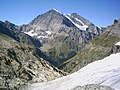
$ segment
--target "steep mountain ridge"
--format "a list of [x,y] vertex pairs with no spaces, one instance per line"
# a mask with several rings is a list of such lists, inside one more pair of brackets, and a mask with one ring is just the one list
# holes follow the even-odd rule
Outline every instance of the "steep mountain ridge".
[[28,35],[22,32],[18,29],[16,28],[20,27],[16,25],[9,22],[10,21],[6,21],[4,22],[0,21],[0,33],[2,33],[8,36],[9,36],[19,42],[27,44],[33,45],[37,47],[40,47],[41,46],[41,42],[40,44],[39,40],[36,39],[31,37]]
[[46,53],[46,54],[48,57],[48,61],[52,63],[53,65],[58,66],[62,63],[69,59],[70,58],[76,55],[85,44],[95,37],[99,35],[103,32],[103,30],[99,28],[90,22],[86,19],[77,14],[73,13],[74,14],[63,14],[57,10],[53,9],[49,11],[36,17],[36,18],[29,23],[25,25],[20,26],[19,29],[20,30],[27,34],[40,40],[42,44],[41,50]]

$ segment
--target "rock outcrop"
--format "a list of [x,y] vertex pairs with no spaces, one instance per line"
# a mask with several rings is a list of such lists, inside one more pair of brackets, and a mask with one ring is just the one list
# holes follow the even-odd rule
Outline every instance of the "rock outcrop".
[[78,86],[70,90],[116,90],[110,87],[96,84],[89,84],[91,85],[79,86]]
[[111,53],[116,53],[120,52],[120,41],[116,43],[113,47],[111,51]]

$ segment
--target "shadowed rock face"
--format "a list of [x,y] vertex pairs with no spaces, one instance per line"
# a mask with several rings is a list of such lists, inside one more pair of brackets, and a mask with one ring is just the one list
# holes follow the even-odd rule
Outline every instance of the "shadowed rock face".
[[0,21],[0,33],[4,34],[14,39],[19,42],[27,44],[33,45],[37,47],[40,47],[41,45],[40,41],[34,38],[33,38],[26,34],[17,29],[19,27],[7,21],[3,22]]
[[63,14],[60,12],[56,10],[53,9],[49,11],[36,17],[36,18],[29,23],[25,25],[20,26],[18,29],[31,36],[36,38],[40,40],[43,46],[41,48],[43,52],[45,52],[48,57],[47,60],[51,63],[56,66],[58,66],[70,58],[76,55],[77,51],[78,53],[82,47],[88,42],[95,37],[101,34],[102,32],[102,30],[96,26],[86,19],[75,13],[69,15],[65,14]]
[[36,49],[32,46],[28,45],[24,45],[18,42],[11,38],[0,33],[0,90],[17,90],[22,86],[29,84],[27,83],[40,82],[52,80],[56,78],[60,77],[64,75],[63,73],[54,67],[43,59],[37,55],[36,54],[34,50]]
[[79,86],[78,86],[70,90],[116,90],[112,88],[107,86],[100,85],[94,84],[89,84],[91,85]]

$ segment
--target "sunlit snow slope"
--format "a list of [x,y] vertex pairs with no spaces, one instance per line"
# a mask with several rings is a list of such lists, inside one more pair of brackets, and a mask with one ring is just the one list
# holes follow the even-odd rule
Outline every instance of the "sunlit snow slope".
[[120,53],[116,53],[118,54],[113,54],[101,60],[99,60],[89,64],[83,68],[76,72],[72,74],[55,80],[47,82],[41,83],[37,83],[33,84],[28,88],[31,90],[69,90],[75,87],[76,86],[80,85],[83,86],[81,85],[92,84],[99,84],[109,86],[117,90],[120,90]]

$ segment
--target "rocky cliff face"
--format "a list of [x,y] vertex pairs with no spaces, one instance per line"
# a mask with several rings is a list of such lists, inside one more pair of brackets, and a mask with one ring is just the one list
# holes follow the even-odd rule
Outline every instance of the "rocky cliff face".
[[99,28],[92,23],[86,19],[75,13],[69,14],[63,14],[57,10],[53,9],[43,14],[38,16],[32,21],[29,24],[20,26],[19,29],[20,30],[27,34],[40,40],[43,46],[41,48],[43,52],[45,52],[48,57],[48,61],[52,63],[53,65],[57,66],[59,65],[70,58],[76,55],[76,54],[81,48],[83,46],[92,39],[97,36],[101,34],[102,33],[102,29]]
[[113,53],[115,53],[119,52],[119,46],[114,44],[116,44],[116,43],[120,41],[120,33],[119,35],[120,29],[120,20],[115,20],[116,22],[112,25],[106,28],[106,31],[99,36],[94,39],[88,44],[83,48],[81,50],[79,54],[78,54],[74,57],[67,61],[58,68],[64,69],[63,70],[71,73],[76,71],[83,67],[89,63],[93,62],[93,61],[101,59]]
[[54,67],[46,61],[37,55],[34,50],[36,49],[33,46],[27,45],[22,44],[9,37],[5,35],[0,33],[0,90],[17,90],[24,86],[25,86],[29,83],[41,82],[46,81],[52,80],[56,78],[60,77],[64,75],[64,73],[63,73],[56,68]]

